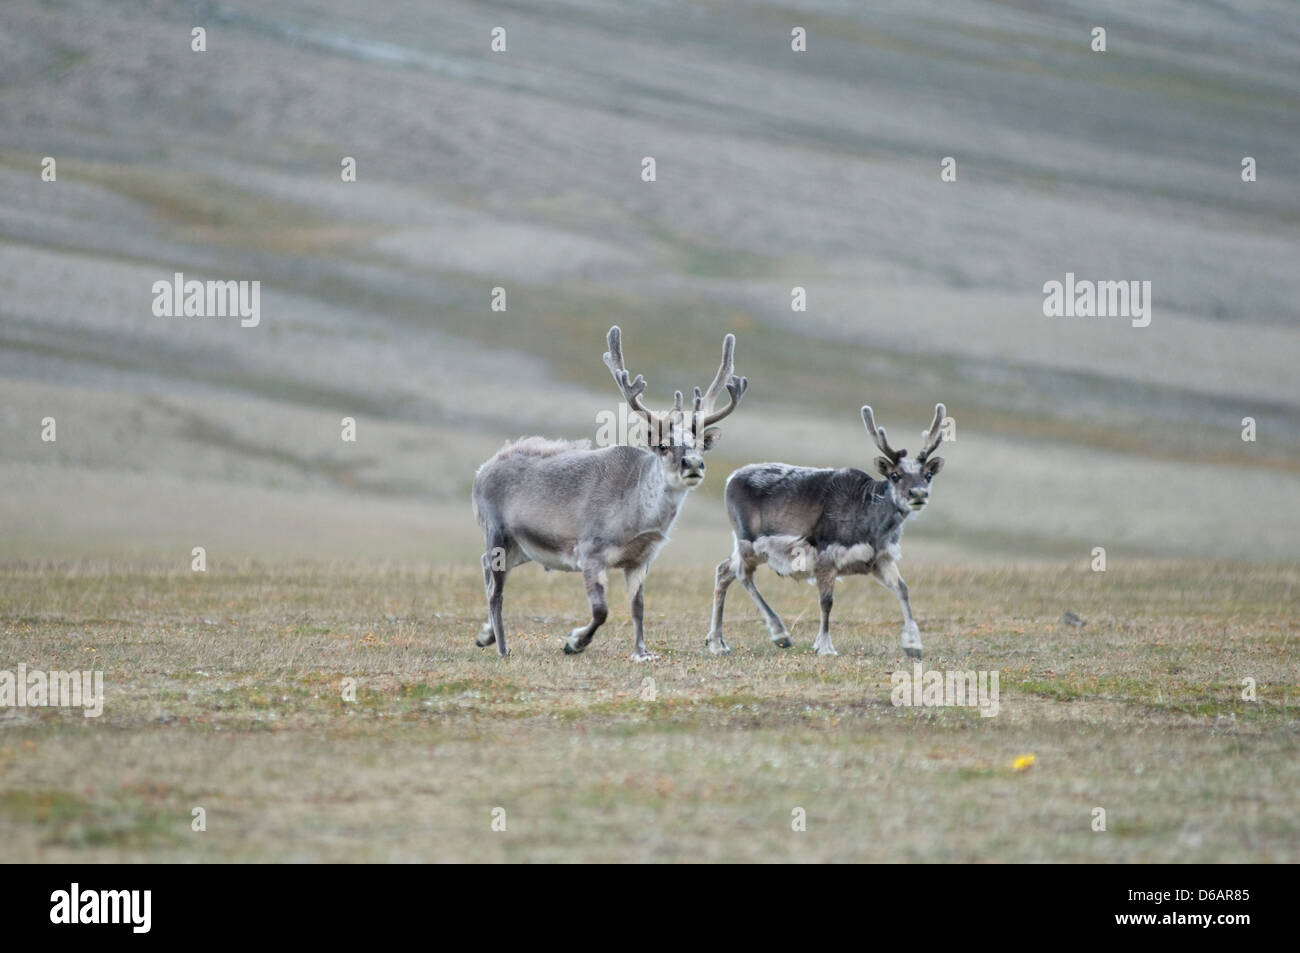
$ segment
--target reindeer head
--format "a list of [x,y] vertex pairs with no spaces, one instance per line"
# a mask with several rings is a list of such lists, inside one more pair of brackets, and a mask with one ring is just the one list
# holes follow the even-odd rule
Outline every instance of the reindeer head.
[[[668,412],[649,411],[640,398],[647,384],[640,374],[633,379],[625,366],[621,345],[621,329],[613,325],[607,335],[608,350],[603,357],[630,409],[639,415],[646,424],[649,449],[658,455],[670,487],[689,489],[699,484],[706,474],[703,454],[716,445],[721,435],[720,429],[713,425],[725,418],[736,409],[748,386],[747,378],[734,376],[734,334],[724,336],[721,364],[713,382],[706,392],[694,387],[692,412],[683,409],[683,393],[676,390],[674,407]],[[715,403],[724,390],[729,394],[729,404],[718,412],[714,410]]]
[[893,450],[888,443],[885,429],[875,425],[871,406],[863,406],[861,412],[865,426],[884,455],[875,459],[876,468],[888,481],[893,504],[902,512],[920,512],[928,502],[931,480],[942,468],[944,459],[931,455],[943,439],[942,423],[947,411],[940,402],[935,408],[935,416],[930,428],[923,436],[924,447],[914,459],[906,459],[906,449]]

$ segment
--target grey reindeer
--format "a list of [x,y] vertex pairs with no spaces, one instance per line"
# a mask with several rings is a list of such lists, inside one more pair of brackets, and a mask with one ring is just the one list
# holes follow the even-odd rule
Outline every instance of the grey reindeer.
[[717,566],[712,625],[706,644],[714,655],[731,651],[723,637],[723,615],[726,591],[737,578],[764,615],[773,642],[784,649],[793,645],[783,622],[755,587],[753,574],[764,562],[780,575],[814,580],[819,588],[821,625],[813,646],[818,655],[836,655],[829,631],[834,586],[838,576],[870,573],[897,597],[905,620],[901,643],[908,657],[922,657],[920,634],[911,611],[907,587],[898,570],[904,521],[927,506],[932,478],[943,468],[943,459],[932,455],[941,441],[945,407],[940,402],[920,453],[907,459],[905,449],[895,450],[889,446],[885,429],[876,427],[870,406],[860,408],[864,424],[883,454],[874,461],[884,480],[876,480],[860,469],[820,469],[775,463],[751,464],[732,473],[726,484],[725,503],[734,531],[735,551]]
[[[619,326],[610,328],[604,358],[627,405],[645,423],[648,447],[621,445],[592,450],[589,441],[570,442],[528,437],[508,444],[478,469],[472,488],[473,510],[486,539],[483,568],[489,615],[476,642],[481,647],[495,643],[503,658],[508,652],[502,621],[503,588],[510,569],[533,560],[547,569],[581,572],[591,607],[591,622],[572,630],[563,647],[567,655],[583,652],[607,617],[605,591],[608,569],[624,569],[635,632],[633,661],[653,659],[645,644],[643,627],[644,583],[650,564],[665,543],[689,491],[705,479],[704,453],[716,445],[722,432],[714,425],[736,410],[749,384],[746,378],[734,376],[734,335],[724,336],[720,367],[707,392],[695,387],[693,411],[684,411],[682,391],[676,391],[674,408],[665,412],[650,411],[641,399],[647,383],[640,374],[633,379],[625,367]],[[725,389],[731,399],[726,407],[715,411],[715,403]]]

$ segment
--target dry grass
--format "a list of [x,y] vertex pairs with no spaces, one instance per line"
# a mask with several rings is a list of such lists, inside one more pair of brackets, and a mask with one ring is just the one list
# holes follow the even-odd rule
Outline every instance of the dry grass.
[[[811,589],[769,579],[767,593],[794,624],[795,650],[775,650],[742,591],[732,594],[731,657],[712,659],[705,650],[708,572],[652,574],[649,601],[650,644],[662,657],[650,665],[633,664],[625,609],[581,658],[561,655],[560,636],[579,620],[582,597],[575,577],[518,571],[506,595],[513,654],[507,661],[471,645],[482,613],[478,573],[425,566],[249,566],[204,575],[84,564],[8,565],[0,576],[4,666],[104,670],[107,700],[102,718],[49,709],[6,709],[0,719],[0,861],[273,860],[1295,861],[1300,858],[1300,750],[1294,568],[1114,564],[1105,575],[1046,567],[978,571],[916,566],[909,575],[931,667],[1000,670],[1001,713],[986,719],[967,709],[896,709],[889,701],[889,672],[903,666],[892,599],[859,579],[840,586],[836,659],[810,655],[815,603]],[[1260,700],[1242,701],[1240,680],[1255,677]],[[207,809],[207,831],[190,831],[192,807]],[[490,830],[492,808],[506,808],[507,832]],[[1092,809],[1107,809],[1107,832],[1091,831]],[[359,680],[355,704],[339,696],[344,678]],[[807,832],[791,832],[793,808],[806,809]],[[1085,618],[1082,629],[1060,624],[1066,608]],[[1011,761],[1032,752],[1035,766],[1017,773]]]

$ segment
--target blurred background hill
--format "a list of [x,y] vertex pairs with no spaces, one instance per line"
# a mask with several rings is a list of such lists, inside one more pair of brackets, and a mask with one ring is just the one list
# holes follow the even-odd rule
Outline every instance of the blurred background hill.
[[[756,460],[871,466],[857,407],[870,402],[898,445],[912,446],[941,398],[958,424],[931,510],[908,534],[908,559],[1009,560],[1144,556],[1296,560],[1300,544],[1300,11],[1293,2],[746,2],[347,3],[336,0],[198,3],[5,0],[0,26],[0,558],[187,558],[197,544],[219,557],[475,560],[481,544],[467,501],[475,467],[507,439],[526,434],[588,438],[617,395],[600,357],[609,324],[623,326],[630,367],[648,377],[652,405],[712,377],[723,333],[738,334],[737,367],[752,383],[663,557],[672,564],[716,563],[730,548],[719,496],[729,469]],[[242,330],[235,319],[154,317],[152,283],[179,271],[188,278],[262,281],[261,326]],[[1082,278],[1152,281],[1153,320],[1044,318],[1042,285],[1070,271]],[[343,416],[357,418],[357,443],[339,440]],[[1242,183],[1241,157],[1255,157],[1259,181]],[[1106,27],[1108,52],[1091,52],[1092,27]],[[641,157],[656,157],[657,182],[641,182]],[[807,288],[808,311],[791,311],[791,287]],[[57,418],[57,443],[39,440],[44,416]],[[957,159],[957,182],[940,182],[942,157]],[[43,156],[57,159],[57,183],[40,181]],[[789,49],[794,26],[808,30],[807,53]],[[340,181],[342,157],[356,157],[357,182]],[[1258,420],[1258,442],[1240,440],[1244,416]],[[507,52],[490,52],[492,28],[506,29]],[[191,28],[204,27],[208,52],[191,51]],[[506,288],[508,311],[489,309],[495,286]]]

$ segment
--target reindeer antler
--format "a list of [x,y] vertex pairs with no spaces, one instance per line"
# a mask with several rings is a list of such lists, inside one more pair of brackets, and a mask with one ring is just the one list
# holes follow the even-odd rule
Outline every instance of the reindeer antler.
[[642,417],[649,426],[653,427],[657,415],[644,405],[641,396],[647,386],[644,377],[639,374],[633,380],[625,365],[621,344],[621,329],[616,325],[610,328],[607,337],[608,350],[603,356],[604,362],[610,370],[625,400],[631,409]]
[[936,403],[934,419],[930,427],[923,436],[924,445],[917,458],[918,462],[924,462],[928,455],[934,451],[943,440],[942,424],[946,414],[946,409],[944,403]]
[[885,429],[876,427],[872,407],[865,405],[860,409],[866,429],[873,438],[881,452],[888,456],[892,463],[896,463],[906,455],[906,449],[895,450],[889,446]]
[[[662,413],[651,411],[640,398],[647,386],[642,374],[632,377],[625,364],[621,340],[621,329],[616,325],[610,328],[607,336],[608,350],[603,356],[604,362],[610,370],[628,406],[646,422],[652,442],[657,439],[656,435],[667,431],[666,425],[685,425],[682,391],[675,391],[673,409]],[[693,389],[694,417],[697,432],[721,420],[734,411],[748,387],[748,379],[733,375],[735,338],[731,333],[724,336],[722,360],[717,374],[708,391],[703,393],[698,386]],[[714,403],[724,388],[729,395],[731,403],[720,411],[714,411]]]
[[[704,414],[697,427],[702,429],[720,421],[734,412],[748,387],[748,380],[744,377],[739,377],[734,374],[734,358],[735,336],[729,333],[723,339],[722,357],[718,371],[708,390],[701,395],[699,388],[695,388],[695,414]],[[724,387],[730,398],[728,405],[720,411],[714,411],[715,404]]]

